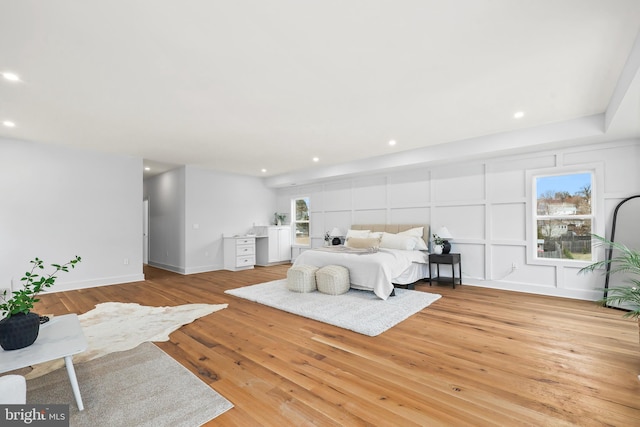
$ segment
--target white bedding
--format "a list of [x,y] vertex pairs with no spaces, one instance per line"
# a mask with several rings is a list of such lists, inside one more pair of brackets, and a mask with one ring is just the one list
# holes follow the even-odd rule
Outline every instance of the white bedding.
[[356,289],[371,290],[381,299],[386,300],[393,291],[394,279],[402,277],[403,273],[414,263],[428,264],[428,254],[420,251],[410,251],[394,249],[381,249],[377,252],[365,254],[335,253],[324,250],[308,250],[300,254],[296,259],[293,265],[310,265],[318,267],[329,265],[340,265],[349,269],[351,287]]

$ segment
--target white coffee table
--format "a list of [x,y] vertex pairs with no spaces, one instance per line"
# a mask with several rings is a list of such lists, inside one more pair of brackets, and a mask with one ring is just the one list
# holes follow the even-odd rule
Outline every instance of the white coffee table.
[[41,325],[38,337],[32,345],[22,349],[7,351],[0,348],[0,373],[6,372],[57,359],[64,358],[67,371],[78,408],[81,412],[84,408],[72,360],[72,356],[86,350],[87,342],[76,313],[54,317],[48,322]]

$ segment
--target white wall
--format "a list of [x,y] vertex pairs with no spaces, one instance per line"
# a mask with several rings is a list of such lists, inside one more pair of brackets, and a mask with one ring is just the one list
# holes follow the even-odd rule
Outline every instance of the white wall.
[[269,224],[276,209],[276,201],[275,190],[267,188],[262,179],[258,178],[219,172],[188,166],[187,170],[186,195],[186,262],[185,273],[192,273],[222,269],[224,261],[222,233],[243,234],[251,230],[254,224]]
[[[598,299],[602,293],[593,290],[603,286],[604,279],[600,275],[578,276],[576,266],[555,266],[527,264],[527,227],[526,214],[529,204],[527,197],[529,185],[526,176],[526,170],[598,163],[603,171],[601,190],[599,196],[607,232],[610,227],[613,209],[620,200],[632,194],[640,194],[640,143],[636,141],[620,141],[613,143],[571,147],[534,153],[499,157],[461,163],[449,163],[445,166],[427,166],[397,171],[373,173],[369,175],[325,181],[319,183],[278,189],[278,210],[288,211],[291,197],[311,196],[311,230],[313,246],[321,245],[324,232],[336,227],[346,230],[353,223],[431,223],[433,231],[445,224],[455,237],[452,242],[452,251],[461,253],[464,283],[489,287],[585,299]],[[519,269],[512,271],[512,263],[516,263]]]
[[218,270],[224,267],[222,233],[237,234],[247,233],[255,224],[268,224],[276,210],[276,200],[275,191],[266,187],[262,179],[202,169],[194,166],[186,166],[149,179],[145,180],[145,197],[149,198],[150,212],[150,264],[185,274]]
[[29,142],[0,139],[0,288],[8,288],[13,279],[14,287],[20,286],[19,280],[30,266],[29,261],[35,257],[43,259],[46,264],[65,262],[78,254],[83,260],[70,274],[61,273],[52,291],[56,291],[143,280],[142,265],[142,159]]

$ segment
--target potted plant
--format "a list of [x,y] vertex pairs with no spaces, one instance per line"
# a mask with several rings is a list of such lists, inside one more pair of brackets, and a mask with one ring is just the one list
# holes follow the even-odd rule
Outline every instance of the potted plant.
[[282,225],[286,218],[286,214],[277,212],[274,214],[275,220],[275,225],[280,226]]
[[31,261],[33,267],[21,278],[22,288],[13,292],[8,300],[6,289],[1,296],[0,313],[4,317],[0,322],[0,346],[7,351],[26,347],[34,343],[39,333],[40,315],[30,312],[35,303],[39,301],[37,297],[40,292],[54,285],[59,272],[69,272],[69,267],[74,268],[77,263],[81,261],[81,257],[77,256],[64,264],[50,264],[55,269],[49,275],[39,275],[37,270],[44,270],[44,262],[37,257]]
[[640,252],[620,243],[612,242],[598,235],[591,236],[598,241],[598,245],[602,246],[606,246],[613,251],[611,258],[593,263],[583,268],[578,272],[583,273],[592,272],[597,269],[609,267],[608,274],[623,273],[629,273],[633,276],[629,280],[632,286],[623,286],[606,289],[607,293],[599,302],[605,305],[610,304],[621,304],[624,308],[630,310],[623,316],[638,319],[640,327]]
[[433,239],[433,243],[432,247],[434,255],[435,254],[442,254],[444,245],[444,239],[443,239],[436,234],[432,234]]

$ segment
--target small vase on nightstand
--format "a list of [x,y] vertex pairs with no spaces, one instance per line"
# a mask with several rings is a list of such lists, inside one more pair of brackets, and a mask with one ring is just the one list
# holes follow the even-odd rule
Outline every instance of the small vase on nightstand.
[[436,254],[442,254],[443,250],[443,245],[438,245],[434,244],[433,247],[433,253]]

